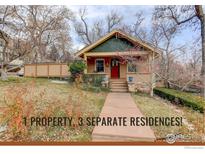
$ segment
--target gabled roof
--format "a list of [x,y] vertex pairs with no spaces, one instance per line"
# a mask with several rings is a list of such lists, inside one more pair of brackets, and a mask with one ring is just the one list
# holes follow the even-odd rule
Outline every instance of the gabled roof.
[[107,34],[103,37],[98,40],[94,43],[85,47],[77,52],[75,55],[77,56],[81,56],[85,53],[90,51],[91,50],[104,42],[117,34],[123,36],[123,38],[127,39],[128,41],[137,43],[147,48],[152,52],[153,52],[158,55],[159,55],[159,51],[156,51],[156,49],[147,43],[144,42],[136,38],[130,36],[118,30],[113,30],[113,31]]

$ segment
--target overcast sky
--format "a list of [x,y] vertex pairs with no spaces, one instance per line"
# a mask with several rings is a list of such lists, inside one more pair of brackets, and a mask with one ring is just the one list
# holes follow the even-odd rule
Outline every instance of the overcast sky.
[[[131,5],[126,6],[112,5],[89,5],[91,6],[86,6],[88,13],[87,18],[88,22],[91,23],[96,20],[100,18],[104,18],[111,10],[114,10],[120,13],[123,17],[123,21],[128,24],[133,23],[135,22],[134,15],[139,11],[143,11],[146,17],[145,20],[146,18],[145,24],[147,24],[148,24],[151,18],[151,14],[154,7],[152,6],[135,6]],[[83,46],[78,40],[73,31],[72,32],[71,36],[72,34],[74,41],[74,46],[79,49],[80,48],[84,47]],[[85,7],[85,6],[68,6],[73,12],[77,14],[79,9]],[[148,25],[144,25],[146,26]]]
[[[134,19],[135,21],[134,15],[139,11],[143,11],[145,16],[145,22],[143,25],[148,27],[151,26],[151,20],[152,12],[154,8],[154,6],[148,5],[145,6],[141,5],[125,5],[121,6],[117,5],[89,5],[91,6],[86,6],[88,12],[88,16],[87,16],[89,24],[90,23],[91,23],[99,18],[104,18],[107,14],[109,12],[114,9],[115,10],[125,17],[123,19],[124,23],[130,24],[131,23],[135,22]],[[182,33],[175,39],[175,43],[178,44],[182,44],[186,42],[191,42],[193,39],[194,38],[200,34],[199,31],[193,31],[193,29],[187,28],[188,29],[184,29]],[[71,34],[72,35],[73,41],[75,48],[79,49],[83,47],[84,46],[80,43],[75,34],[73,30]],[[69,8],[75,13],[77,13],[80,7],[81,8],[85,6],[66,6]]]

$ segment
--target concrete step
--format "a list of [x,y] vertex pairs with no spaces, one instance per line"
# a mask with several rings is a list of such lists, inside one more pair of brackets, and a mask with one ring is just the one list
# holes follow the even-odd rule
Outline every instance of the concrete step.
[[127,84],[125,83],[110,83],[110,86],[127,86]]
[[110,83],[127,83],[127,81],[110,81]]
[[111,79],[110,82],[109,86],[112,92],[127,92],[128,91],[128,87],[126,79]]
[[110,82],[110,84],[120,84],[118,85],[126,84],[127,86],[127,82]]
[[113,86],[109,88],[114,89],[128,89],[128,87],[127,86],[121,87],[120,87]]
[[112,92],[128,92],[128,89],[111,89]]
[[126,79],[124,78],[120,78],[122,79],[110,79],[110,81],[126,81]]
[[113,88],[128,88],[128,86],[126,85],[111,85],[108,87]]
[[124,87],[120,86],[110,86],[110,89],[128,89],[128,87],[126,86],[122,86]]
[[120,83],[122,84],[116,83],[118,84],[115,83],[111,83],[110,86],[128,86],[127,83],[122,83],[124,84]]

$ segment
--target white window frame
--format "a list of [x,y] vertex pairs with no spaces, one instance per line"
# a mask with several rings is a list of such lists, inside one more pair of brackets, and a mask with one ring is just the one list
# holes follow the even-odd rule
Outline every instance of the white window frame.
[[[99,58],[95,59],[95,71],[98,73],[104,73],[105,71],[105,60],[102,58]],[[103,69],[104,67],[103,72],[97,72],[97,62],[98,60],[102,60],[103,62]]]

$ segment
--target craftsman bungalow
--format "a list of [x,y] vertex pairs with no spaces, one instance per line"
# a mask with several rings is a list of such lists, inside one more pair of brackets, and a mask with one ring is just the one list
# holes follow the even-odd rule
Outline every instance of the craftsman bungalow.
[[111,90],[116,92],[123,91],[123,92],[128,90],[131,91],[136,90],[136,89],[148,92],[150,90],[149,85],[151,83],[152,77],[151,65],[155,59],[159,56],[159,53],[150,45],[128,35],[118,30],[114,30],[98,40],[94,43],[85,47],[76,53],[77,56],[82,58],[86,61],[87,67],[85,71],[86,74],[99,75],[103,75],[105,78],[105,83],[110,86]]

